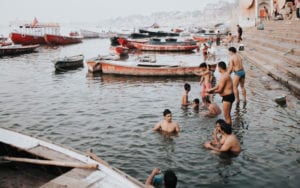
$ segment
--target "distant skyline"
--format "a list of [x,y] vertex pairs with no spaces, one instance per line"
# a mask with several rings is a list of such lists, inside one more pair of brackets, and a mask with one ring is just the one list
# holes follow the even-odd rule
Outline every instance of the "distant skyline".
[[221,1],[234,2],[237,0],[187,0],[183,1],[165,0],[109,0],[105,1],[95,0],[47,0],[49,1],[41,0],[0,0],[0,5],[1,9],[0,14],[0,24],[3,25],[9,24],[10,21],[19,20],[33,20],[35,16],[40,22],[58,22],[62,23],[77,22],[95,23],[104,20],[112,18],[129,16],[130,15],[149,15],[156,12],[167,11],[192,11],[201,10],[208,4],[213,3],[217,3]]

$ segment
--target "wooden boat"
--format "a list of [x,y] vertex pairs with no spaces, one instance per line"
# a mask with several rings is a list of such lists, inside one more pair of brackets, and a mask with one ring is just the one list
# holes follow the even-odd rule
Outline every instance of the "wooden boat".
[[135,48],[134,44],[145,43],[146,43],[150,40],[146,39],[131,39],[120,37],[119,37],[116,39],[118,44],[128,48],[131,49],[135,49]]
[[196,43],[195,41],[185,41],[179,42],[171,40],[163,42],[159,41],[155,41],[153,40],[146,43],[132,43],[134,47],[140,50],[145,51],[151,51],[170,52],[185,52],[192,51],[196,49],[199,49],[199,47]]
[[63,71],[67,70],[74,69],[81,67],[83,67],[83,63],[84,57],[83,55],[76,55],[74,56],[73,56],[61,58],[54,60],[55,64],[55,69],[58,71]]
[[135,32],[130,34],[130,38],[134,39],[143,38],[149,38],[150,37],[148,33],[139,33]]
[[48,45],[65,45],[78,43],[82,42],[83,37],[81,36],[76,36],[78,35],[74,36],[61,35],[49,34],[45,34],[44,36],[45,40]]
[[94,188],[100,187],[105,188],[117,187],[136,188],[146,187],[141,182],[119,170],[113,167],[90,151],[85,154],[78,151],[55,144],[48,141],[36,138],[7,129],[0,128],[0,146],[1,164],[0,173],[5,177],[0,180],[0,187],[80,187],[85,188],[89,187]]
[[122,62],[122,63],[114,61],[102,61],[101,64],[102,73],[105,74],[125,75],[132,76],[195,76],[194,72],[196,72],[200,71],[200,69],[198,65],[193,66],[189,66],[178,64],[176,65],[158,64],[154,61],[144,61],[145,59],[143,61],[131,62]]
[[124,56],[128,55],[129,51],[130,50],[126,47],[120,45],[118,46],[111,46],[110,48],[110,52],[113,54],[120,56]]
[[101,62],[107,60],[114,60],[116,61],[121,59],[122,58],[118,55],[107,55],[103,56],[99,56],[95,58],[93,58],[89,60],[87,60],[86,65],[87,63],[88,71],[92,73],[98,72],[101,72],[102,70],[101,66]]
[[171,36],[176,37],[174,36],[179,36],[179,33],[174,32],[170,32],[154,29],[139,29],[139,32],[142,33],[146,33],[150,36],[148,37],[164,37]]
[[17,55],[27,53],[31,53],[35,51],[39,46],[39,44],[34,44],[36,45],[11,45],[1,46],[0,49],[0,57],[2,56],[13,55]]

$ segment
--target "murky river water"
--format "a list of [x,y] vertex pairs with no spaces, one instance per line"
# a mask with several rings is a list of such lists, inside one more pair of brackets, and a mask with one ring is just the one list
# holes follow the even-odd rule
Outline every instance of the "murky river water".
[[[189,82],[192,88],[189,99],[199,97],[200,90],[198,79],[184,78],[138,78],[102,75],[90,75],[85,68],[59,74],[54,73],[54,66],[51,60],[55,58],[82,53],[87,59],[98,55],[108,53],[109,40],[98,39],[87,40],[80,44],[53,49],[41,47],[38,53],[28,54],[15,57],[5,57],[0,59],[0,126],[17,130],[32,135],[48,139],[60,144],[75,148],[83,152],[93,147],[95,153],[114,166],[144,182],[153,167],[160,167],[163,171],[169,168],[175,171],[179,179],[179,187],[213,187],[220,185],[227,187],[299,187],[300,171],[300,102],[287,89],[264,74],[255,67],[246,63],[247,77],[246,83],[248,98],[247,106],[233,107],[232,113],[235,133],[241,141],[242,151],[238,157],[230,159],[223,159],[211,153],[203,147],[203,143],[211,137],[215,121],[223,115],[215,118],[207,118],[195,113],[191,109],[183,110],[180,105],[180,100],[185,82]],[[163,118],[162,113],[165,108],[169,108],[173,113],[173,119],[178,122],[182,130],[178,137],[169,138],[150,130],[156,123]],[[201,62],[202,58],[199,53],[179,55],[173,54],[165,54],[159,58],[169,61],[184,59],[188,61],[197,58]],[[275,105],[274,98],[283,94],[287,94],[287,107],[282,107]],[[223,60],[228,61],[226,50],[218,49],[218,56]],[[221,105],[221,99],[217,94],[215,101]]]

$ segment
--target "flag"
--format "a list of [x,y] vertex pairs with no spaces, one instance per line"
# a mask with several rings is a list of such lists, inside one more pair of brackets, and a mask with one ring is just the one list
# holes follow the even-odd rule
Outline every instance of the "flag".
[[38,21],[36,17],[35,17],[32,23],[32,27],[35,27],[37,25]]

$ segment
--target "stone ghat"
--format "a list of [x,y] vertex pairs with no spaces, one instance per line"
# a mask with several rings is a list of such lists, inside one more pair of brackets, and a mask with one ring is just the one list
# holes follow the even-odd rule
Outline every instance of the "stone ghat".
[[300,27],[299,20],[283,20],[279,21],[268,21],[264,22],[264,30],[258,30],[257,27],[245,28],[244,31],[244,40],[241,42],[245,45],[245,50],[241,52],[242,56],[249,62],[252,63],[261,69],[267,74],[283,84],[291,90],[295,95],[300,96]]

